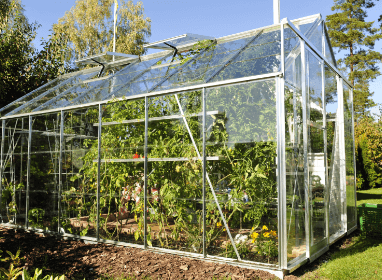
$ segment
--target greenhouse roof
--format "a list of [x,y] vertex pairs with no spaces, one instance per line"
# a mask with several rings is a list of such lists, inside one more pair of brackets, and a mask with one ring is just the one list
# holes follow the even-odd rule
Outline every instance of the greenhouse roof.
[[[239,79],[272,77],[283,74],[281,56],[285,55],[285,69],[288,64],[288,57],[296,55],[295,51],[300,45],[300,37],[339,75],[343,76],[336,68],[335,60],[321,14],[311,16],[291,21],[284,19],[281,23],[215,39],[211,37],[192,34],[187,34],[144,45],[145,48],[154,48],[164,50],[150,55],[138,56],[108,52],[93,56],[80,59],[76,63],[95,65],[103,65],[60,76],[8,105],[0,109],[1,118],[10,118],[17,116],[29,115],[89,106],[124,98],[137,98],[146,95],[166,94],[172,91],[189,90]],[[206,40],[208,47],[196,52],[190,52],[190,46],[201,40]],[[105,71],[105,66],[114,71]],[[283,35],[280,26],[284,26]],[[284,42],[280,41],[284,35]]]

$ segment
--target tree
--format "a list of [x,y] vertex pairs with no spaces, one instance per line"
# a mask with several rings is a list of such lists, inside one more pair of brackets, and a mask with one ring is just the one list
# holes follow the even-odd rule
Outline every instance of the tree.
[[368,114],[367,110],[376,105],[371,98],[373,94],[369,89],[369,82],[375,79],[380,73],[378,65],[382,58],[382,53],[373,50],[376,41],[382,38],[382,34],[378,33],[379,29],[373,27],[374,21],[366,22],[367,13],[366,9],[372,8],[375,5],[373,0],[334,0],[334,5],[331,10],[338,11],[334,14],[327,16],[327,23],[329,35],[333,47],[339,48],[339,52],[344,49],[347,53],[344,58],[338,60],[338,65],[345,65],[349,73],[348,77],[354,88],[354,103],[355,117],[357,118]]
[[14,1],[5,1],[2,3],[1,10],[2,15],[0,29],[0,55],[2,58],[0,61],[0,93],[0,106],[2,107],[12,101],[20,97],[32,89],[28,82],[31,76],[32,60],[31,54],[33,53],[33,49],[32,42],[36,35],[37,24],[29,24],[27,19],[24,15],[20,0]]
[[50,80],[64,73],[72,70],[65,61],[66,45],[67,40],[64,34],[53,33],[47,40],[42,40],[42,50],[39,51],[34,48],[32,42],[35,38],[37,28],[40,26],[36,23],[29,23],[23,12],[24,11],[20,0],[5,0],[1,2],[0,9],[1,16],[0,23],[0,55],[3,59],[0,60],[0,108],[41,86]]
[[[75,6],[71,10],[66,12],[64,16],[60,18],[58,24],[53,25],[53,29],[56,34],[67,34],[69,46],[73,49],[70,59],[74,56],[78,58],[103,52],[113,50],[113,29],[114,31],[113,8],[114,0],[77,0]],[[144,53],[143,44],[145,43],[146,37],[151,35],[151,20],[143,15],[143,3],[139,1],[136,5],[131,1],[120,0],[120,7],[117,13],[118,17],[117,23],[116,42],[116,51],[124,53],[139,55]]]
[[357,188],[362,189],[366,189],[380,187],[382,186],[382,123],[381,119],[376,121],[371,117],[365,117],[359,121],[355,127],[356,151],[357,184]]

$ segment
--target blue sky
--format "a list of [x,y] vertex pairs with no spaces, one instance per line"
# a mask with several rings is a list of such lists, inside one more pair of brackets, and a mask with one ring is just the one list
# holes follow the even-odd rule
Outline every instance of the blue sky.
[[[273,22],[273,0],[221,0],[217,1],[205,0],[143,0],[145,15],[152,19],[152,35],[149,39],[150,42],[161,40],[186,33],[191,33],[219,37],[236,33],[272,24]],[[22,0],[25,9],[25,13],[31,22],[37,21],[41,26],[38,30],[37,38],[34,45],[39,49],[39,39],[42,37],[47,38],[53,23],[57,23],[58,19],[75,4],[76,0]],[[281,18],[294,19],[314,14],[321,13],[324,18],[328,15],[332,13],[331,8],[334,2],[333,0],[308,0],[280,0]],[[374,93],[373,100],[378,103],[382,103],[382,75],[371,84],[371,89]],[[368,11],[369,16],[369,20],[377,19],[382,13],[382,2],[379,2],[376,7]],[[382,52],[382,42],[378,42],[375,49]],[[372,112],[379,112],[378,108],[374,108]]]

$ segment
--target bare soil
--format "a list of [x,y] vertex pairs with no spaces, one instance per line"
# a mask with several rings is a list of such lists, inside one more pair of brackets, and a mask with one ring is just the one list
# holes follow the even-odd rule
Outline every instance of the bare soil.
[[[279,279],[268,272],[212,263],[169,254],[159,254],[134,248],[120,247],[104,244],[86,244],[81,241],[64,240],[54,236],[45,236],[32,232],[27,232],[23,230],[17,230],[0,227],[0,249],[4,254],[7,250],[15,254],[19,248],[24,261],[20,264],[30,271],[34,271],[35,268],[44,268],[44,274],[65,274],[68,279],[100,279],[107,276],[119,277],[133,276],[137,279],[143,279],[147,277],[151,279],[224,279],[229,277],[233,279]],[[7,263],[0,263],[0,267],[8,267]]]

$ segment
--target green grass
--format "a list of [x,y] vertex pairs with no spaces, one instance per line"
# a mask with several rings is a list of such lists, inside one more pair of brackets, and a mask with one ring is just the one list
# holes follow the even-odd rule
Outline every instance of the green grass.
[[366,237],[362,235],[357,235],[352,238],[350,243],[342,246],[340,250],[332,254],[329,261],[320,265],[315,271],[306,273],[301,279],[329,279],[333,280],[354,279],[363,279],[367,280],[378,279],[382,279],[382,240],[377,240]]
[[382,204],[382,188],[376,188],[378,189],[373,189],[367,190],[357,191],[357,206],[364,203],[378,204]]

